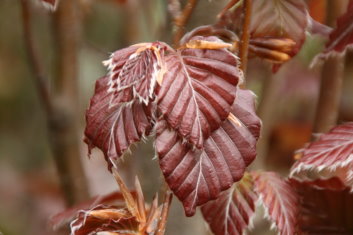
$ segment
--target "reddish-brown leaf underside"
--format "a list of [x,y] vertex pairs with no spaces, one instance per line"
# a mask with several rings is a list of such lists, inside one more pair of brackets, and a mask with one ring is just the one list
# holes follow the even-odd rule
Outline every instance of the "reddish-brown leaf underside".
[[209,202],[202,206],[202,213],[212,232],[216,235],[241,235],[249,225],[254,214],[255,208],[255,204],[258,198],[256,194],[253,190],[253,181],[252,176],[247,172],[242,179],[242,180],[236,183],[229,189],[221,193],[217,199]]
[[256,144],[259,133],[261,122],[255,113],[254,96],[252,92],[244,90],[238,90],[236,100],[232,107],[231,111],[232,117],[223,122],[221,127],[212,133],[210,137],[204,142],[203,149],[196,149],[190,144],[185,142],[168,124],[165,120],[161,120],[157,123],[156,144],[156,150],[158,154],[161,169],[169,186],[174,193],[182,202],[187,216],[192,216],[195,212],[196,207],[218,197],[221,191],[228,189],[231,185],[242,177],[245,169],[254,159],[256,155]]
[[90,106],[86,113],[86,118],[85,141],[88,145],[90,150],[96,146],[102,150],[110,167],[113,161],[118,158],[128,149],[130,145],[138,141],[148,135],[152,129],[150,108],[136,100],[128,105],[122,104],[111,106],[111,94],[108,90],[110,78],[107,76],[97,80],[94,96],[91,99]]
[[298,216],[299,198],[295,191],[287,181],[283,180],[280,176],[273,172],[252,172],[254,183],[254,190],[258,195],[262,205],[264,206],[266,212],[266,216],[269,220],[273,222],[272,226],[276,228],[281,235],[286,235],[295,234]]
[[291,177],[295,178],[301,181],[312,181],[318,179],[325,179],[333,177],[337,177],[341,179],[343,183],[349,187],[352,187],[353,172],[352,168],[353,164],[353,123],[351,122],[335,127],[326,134],[322,134],[318,140],[312,143],[303,149],[302,157],[294,164],[291,170]]
[[353,225],[352,221],[353,215],[353,194],[349,192],[349,189],[332,191],[327,189],[323,190],[314,188],[305,182],[296,182],[293,185],[301,198],[298,226],[300,230],[300,234],[340,234],[344,235],[353,234]]
[[[178,49],[176,52],[168,54],[165,58],[166,73],[164,75],[160,90],[157,97],[158,110],[161,112],[168,124],[190,143],[194,145],[198,148],[202,148],[206,139],[210,136],[212,132],[220,127],[222,123],[228,116],[235,97],[237,82],[242,78],[242,74],[238,67],[238,59],[231,53],[225,49],[212,50],[208,49]],[[220,41],[213,37],[206,38],[200,37],[195,37],[194,40],[199,39],[213,41]]]
[[351,0],[349,5],[345,14],[338,18],[336,27],[331,33],[329,36],[330,39],[326,45],[326,50],[325,48],[324,54],[329,53],[333,51],[340,53],[343,53],[347,48],[351,48],[353,43],[353,1]]

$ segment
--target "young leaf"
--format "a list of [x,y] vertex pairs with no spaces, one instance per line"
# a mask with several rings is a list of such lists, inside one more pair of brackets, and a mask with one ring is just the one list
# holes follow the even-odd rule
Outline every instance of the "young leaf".
[[156,42],[152,43],[140,43],[117,51],[112,54],[110,59],[103,63],[108,66],[109,72],[109,85],[108,92],[112,94],[110,102],[110,106],[118,105],[119,103],[130,102],[135,99],[137,99],[147,105],[150,99],[154,99],[154,92],[158,78],[158,77],[163,75],[163,55],[167,45],[160,42]]
[[111,95],[108,91],[108,83],[110,79],[108,76],[98,79],[96,83],[95,93],[91,100],[90,106],[86,113],[86,118],[85,141],[88,145],[90,149],[97,147],[102,150],[109,165],[111,167],[112,162],[122,155],[127,150],[131,144],[136,142],[148,135],[152,129],[150,108],[143,104],[135,101],[129,105],[121,104],[113,106],[110,105]]
[[[238,67],[239,63],[237,58],[231,53],[225,49],[210,50],[206,49],[179,49],[175,52],[171,53],[165,57],[166,72],[164,75],[160,90],[157,97],[158,108],[170,126],[189,142],[198,148],[202,148],[204,142],[214,130],[218,129],[222,123],[228,116],[235,97],[236,87],[240,78],[242,78],[242,74]],[[194,40],[221,41],[213,37],[206,38],[200,37],[195,37]]]
[[260,119],[255,115],[254,96],[252,92],[244,90],[238,90],[237,94],[237,98],[231,110],[231,114],[227,120],[223,122],[221,127],[212,133],[212,135],[204,142],[203,149],[196,149],[190,144],[185,142],[168,124],[165,120],[161,120],[157,123],[156,144],[156,148],[160,161],[160,166],[167,182],[169,186],[174,193],[183,203],[185,211],[187,216],[192,216],[195,212],[196,207],[218,197],[221,191],[228,189],[231,185],[242,177],[245,169],[254,159],[256,155],[256,144],[261,123]]
[[305,31],[308,25],[308,20],[306,6],[305,2],[302,0],[253,0],[252,15],[250,29],[251,39],[265,40],[268,38],[275,38],[288,40],[292,40],[295,44],[287,54],[293,56],[298,52],[305,40]]
[[202,214],[214,234],[219,235],[230,235],[243,234],[245,229],[249,226],[254,215],[256,201],[258,197],[253,190],[253,180],[250,174],[246,173],[242,179],[242,180],[233,185],[230,189],[221,193],[217,199],[209,202],[202,206]]
[[[124,205],[124,198],[121,192],[116,191],[105,195],[100,195],[93,198],[87,201],[83,202],[53,216],[50,220],[50,224],[53,228],[55,230],[62,227],[67,224],[74,219],[78,211],[83,210],[87,210],[91,208],[93,208],[101,204],[105,204]],[[131,193],[136,194],[135,192],[131,192]]]
[[295,178],[301,181],[311,181],[320,178],[325,179],[337,176],[348,186],[352,188],[353,184],[352,179],[353,153],[353,123],[351,122],[336,127],[327,133],[321,135],[319,139],[309,145],[303,150],[301,158],[294,164],[291,170],[291,177]]
[[295,234],[297,222],[298,210],[298,197],[296,193],[289,183],[273,172],[252,172],[254,183],[254,191],[258,194],[260,201],[264,207],[267,213],[266,217],[268,217],[273,223],[272,227],[278,228],[279,234],[284,235]]
[[70,224],[71,230],[71,235],[78,235],[95,234],[99,232],[112,232],[120,234],[129,235],[135,235],[140,234],[138,227],[139,224],[135,217],[132,216],[128,210],[124,208],[120,208],[112,206],[105,206],[101,205],[87,211],[80,211],[77,218]]

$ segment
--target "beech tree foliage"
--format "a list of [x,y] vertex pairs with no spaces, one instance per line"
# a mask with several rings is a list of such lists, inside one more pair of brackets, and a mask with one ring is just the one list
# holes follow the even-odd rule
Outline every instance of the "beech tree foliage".
[[[221,13],[214,25],[201,26],[184,35],[174,48],[165,42],[143,42],[115,51],[104,63],[108,73],[96,81],[95,90],[86,113],[85,141],[90,149],[97,147],[103,152],[109,168],[116,178],[124,198],[125,206],[110,205],[103,203],[81,211],[71,223],[72,234],[89,234],[95,232],[107,232],[111,234],[164,234],[171,194],[166,193],[163,205],[158,206],[157,196],[150,206],[146,206],[138,180],[135,187],[138,195],[133,195],[124,184],[117,172],[119,161],[132,145],[147,138],[154,138],[154,145],[160,168],[168,187],[184,206],[186,216],[193,216],[197,208],[201,208],[202,213],[212,232],[217,235],[229,235],[242,234],[249,228],[256,211],[256,204],[264,207],[266,217],[279,234],[290,235],[307,231],[307,222],[315,216],[305,212],[305,198],[310,190],[353,191],[353,123],[347,123],[337,126],[300,150],[295,156],[296,160],[287,179],[274,172],[246,170],[257,156],[256,145],[261,135],[261,121],[256,112],[256,95],[244,86],[246,71],[241,71],[247,61],[238,57],[249,50],[249,58],[258,57],[270,63],[275,73],[283,63],[293,58],[301,49],[309,30],[318,24],[310,16],[304,0],[231,0]],[[337,27],[330,32],[328,41],[321,57],[325,60],[328,55],[338,53],[342,55],[353,46],[353,1],[350,1],[346,14],[338,18]],[[182,12],[176,15],[175,22],[183,22],[192,14],[188,10],[193,4],[191,0]],[[182,6],[174,1],[169,2],[172,14]],[[54,9],[59,1],[41,0]],[[303,214],[307,216],[305,221],[298,219]],[[177,25],[179,34],[184,26]]]

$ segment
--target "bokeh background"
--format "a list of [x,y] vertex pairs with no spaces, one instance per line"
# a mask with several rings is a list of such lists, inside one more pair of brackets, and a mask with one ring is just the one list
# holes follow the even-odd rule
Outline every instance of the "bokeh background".
[[[78,148],[74,155],[71,151],[69,156],[76,156],[81,161],[73,161],[71,167],[75,169],[83,168],[83,175],[77,169],[75,181],[83,187],[87,185],[87,194],[82,189],[80,198],[108,193],[119,188],[108,170],[100,150],[93,150],[91,158],[87,157],[87,146],[83,143],[84,113],[93,92],[95,80],[105,74],[106,70],[101,62],[107,59],[111,52],[134,43],[159,40],[170,43],[173,30],[173,24],[167,10],[167,0],[76,0],[78,9],[71,21],[65,23],[68,28],[74,25],[75,32],[58,30],[57,20],[58,16],[46,10],[35,0],[30,0],[32,16],[33,40],[37,47],[40,60],[46,74],[45,78],[50,88],[50,99],[69,113],[68,117],[61,118],[60,113],[53,115],[64,123],[69,119],[75,124],[68,141],[71,148]],[[61,231],[53,232],[49,222],[51,217],[65,208],[64,194],[62,192],[54,155],[51,145],[57,136],[50,135],[53,127],[48,126],[47,114],[43,108],[43,98],[38,92],[26,52],[20,0],[0,0],[0,234],[65,234]],[[293,160],[293,152],[310,140],[319,89],[320,66],[310,67],[311,60],[324,47],[324,40],[316,36],[308,35],[307,41],[298,55],[273,75],[269,63],[256,59],[251,60],[248,67],[247,86],[258,95],[258,113],[263,121],[262,137],[258,146],[258,158],[251,168],[256,169],[274,170],[286,177]],[[134,176],[138,174],[148,202],[153,196],[162,184],[162,179],[157,160],[152,160],[154,153],[151,140],[133,147],[131,154],[126,155],[120,166],[122,174],[129,186],[133,185]],[[166,234],[208,234],[207,229],[199,213],[194,218],[185,218],[180,202],[174,197]],[[353,121],[353,53],[348,53],[346,57],[342,97],[339,110],[339,122]],[[228,1],[222,0],[200,0],[187,26],[189,30],[197,26],[214,23],[217,15]],[[57,39],[65,38],[78,40],[73,52],[74,57],[69,57],[73,71],[63,83],[59,78],[62,74],[60,63],[62,42]],[[265,222],[257,222],[252,234],[273,234],[268,232],[269,224]],[[336,0],[338,13],[343,10],[347,0]],[[320,13],[317,17],[325,21]]]

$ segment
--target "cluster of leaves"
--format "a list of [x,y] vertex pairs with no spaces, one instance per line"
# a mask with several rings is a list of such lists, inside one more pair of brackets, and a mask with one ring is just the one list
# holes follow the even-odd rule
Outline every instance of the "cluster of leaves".
[[183,203],[187,215],[194,215],[196,207],[218,197],[220,193],[242,178],[246,166],[250,164],[256,156],[255,145],[259,135],[260,121],[255,112],[254,95],[249,91],[236,89],[243,75],[238,66],[238,58],[224,48],[225,43],[214,37],[194,37],[182,48],[175,50],[161,42],[137,44],[115,52],[105,64],[109,66],[109,75],[97,80],[95,93],[87,113],[86,141],[91,148],[96,146],[102,149],[111,167],[119,157],[123,155],[130,145],[151,134],[155,134],[155,145],[161,169],[170,188]]
[[[259,137],[261,122],[255,112],[255,98],[252,92],[238,87],[243,79],[243,74],[239,67],[240,61],[233,53],[237,53],[239,41],[236,34],[240,31],[239,8],[223,11],[216,25],[199,27],[187,34],[181,41],[182,47],[175,49],[163,42],[141,43],[116,51],[105,64],[110,71],[107,75],[97,80],[95,90],[86,117],[85,140],[90,149],[97,147],[103,151],[110,169],[115,168],[118,161],[131,145],[150,136],[155,136],[155,147],[159,160],[159,164],[168,186],[183,204],[187,216],[192,216],[198,206],[202,206],[202,212],[212,231],[216,234],[241,234],[250,225],[258,200],[265,207],[268,217],[281,234],[294,234],[301,225],[298,219],[299,210],[298,197],[295,191],[303,185],[323,189],[352,190],[353,176],[353,123],[348,123],[336,128],[302,150],[292,170],[288,181],[271,172],[255,172],[245,173],[245,169],[256,157],[256,142]],[[274,70],[297,54],[305,40],[306,32],[315,22],[310,18],[304,0],[253,0],[252,9],[253,15],[250,27],[250,53],[273,63]],[[79,231],[88,225],[97,224],[96,229],[103,227],[127,231],[149,231],[146,219],[151,212],[141,208],[142,203],[135,202],[137,210],[132,205],[134,200],[126,196],[127,208],[100,206],[90,211],[82,212],[72,224],[73,231]],[[333,51],[343,52],[352,45],[353,1],[350,1],[347,13],[338,20],[337,28],[330,33],[325,54],[329,54]],[[114,218],[120,218],[119,223],[114,223]]]

